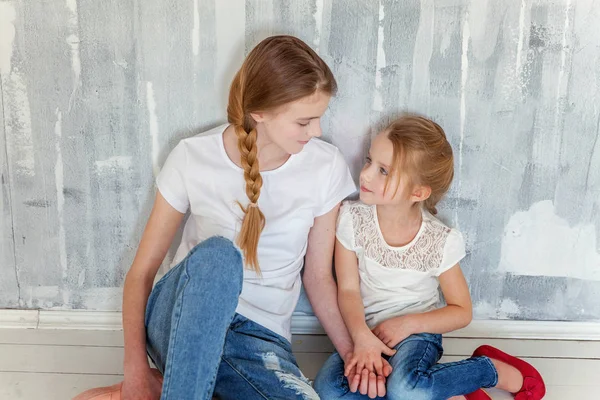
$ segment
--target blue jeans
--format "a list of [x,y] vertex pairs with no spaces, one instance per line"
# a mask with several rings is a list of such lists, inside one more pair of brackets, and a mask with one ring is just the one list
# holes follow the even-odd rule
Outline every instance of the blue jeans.
[[[489,358],[485,357],[472,358],[456,362],[437,364],[443,352],[441,335],[435,334],[421,333],[410,336],[395,347],[397,351],[391,358],[386,356],[393,369],[392,374],[387,378],[385,399],[392,400],[445,400],[453,396],[468,394],[482,387],[494,387],[497,383],[497,371]],[[320,371],[315,381],[315,389],[323,400],[341,399],[348,400],[360,399],[365,400],[369,396],[350,392],[348,382],[344,375],[344,362],[338,354],[334,353],[326,362]]]
[[173,268],[155,285],[148,299],[145,321],[147,336],[147,353],[164,376],[161,400],[198,400],[211,399],[213,394],[223,400],[232,399],[319,399],[298,367],[288,340],[235,312],[242,288],[243,274],[242,256],[230,240],[213,236],[192,249],[183,261]]

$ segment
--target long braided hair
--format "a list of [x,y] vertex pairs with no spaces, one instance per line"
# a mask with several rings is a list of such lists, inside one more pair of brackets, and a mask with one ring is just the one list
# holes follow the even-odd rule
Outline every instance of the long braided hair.
[[259,239],[265,224],[265,217],[258,205],[262,182],[257,155],[257,138],[256,123],[250,114],[255,112],[272,110],[320,91],[333,96],[337,90],[337,85],[333,75],[326,63],[304,42],[293,36],[280,35],[267,38],[258,44],[248,55],[233,80],[230,89],[227,111],[229,123],[235,128],[249,203],[244,206],[241,201],[237,201],[244,214],[241,229],[236,242],[243,252],[246,265],[260,273],[257,251]]

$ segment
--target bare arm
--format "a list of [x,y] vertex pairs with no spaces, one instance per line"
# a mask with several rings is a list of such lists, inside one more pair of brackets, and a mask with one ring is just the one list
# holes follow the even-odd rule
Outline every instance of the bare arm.
[[338,284],[338,302],[341,314],[354,344],[353,353],[353,359],[347,362],[345,371],[348,375],[355,362],[358,371],[362,371],[363,367],[380,375],[384,375],[383,370],[384,364],[381,357],[381,353],[391,356],[395,351],[389,348],[372,333],[365,321],[365,313],[360,290],[360,282],[358,260],[354,252],[346,248],[336,239],[335,252],[335,265]]
[[123,299],[124,358],[124,372],[126,380],[130,377],[148,372],[150,368],[146,357],[146,334],[144,320],[146,305],[152,287],[153,281],[160,266],[182,221],[184,215],[176,210],[157,192],[153,208],[145,229],[137,252],[132,265],[125,280]]
[[419,332],[437,333],[441,334],[453,331],[467,326],[472,321],[472,305],[467,283],[461,270],[459,265],[457,264],[439,276],[439,280],[441,289],[447,304],[445,307],[425,313],[414,315],[415,329]]
[[355,253],[347,249],[336,239],[335,250],[335,265],[338,284],[338,302],[340,311],[354,343],[362,336],[372,334],[365,321],[365,315],[364,308],[360,291],[360,281],[358,269],[358,261]]
[[332,275],[332,265],[336,222],[339,208],[339,204],[328,213],[316,218],[309,234],[303,283],[310,302],[316,315],[341,356],[345,359],[352,351],[352,341],[340,313],[337,300],[337,287]]
[[344,374],[348,377],[349,385],[351,392],[355,392],[360,388],[361,394],[368,394],[372,398],[378,396],[384,397],[386,393],[385,378],[390,375],[392,368],[386,360],[380,354],[393,355],[394,351],[381,342],[371,331],[365,321],[365,313],[360,290],[360,281],[358,265],[358,260],[355,253],[345,248],[337,239],[335,245],[335,266],[338,285],[338,302],[341,314],[350,334],[354,344],[352,356],[345,361]]
[[373,331],[384,343],[391,347],[395,346],[411,334],[420,333],[435,333],[442,334],[462,328],[469,324],[472,318],[472,308],[470,296],[467,284],[459,265],[457,264],[452,268],[440,275],[439,280],[447,305],[439,309],[423,313],[408,315],[392,318],[379,324]]

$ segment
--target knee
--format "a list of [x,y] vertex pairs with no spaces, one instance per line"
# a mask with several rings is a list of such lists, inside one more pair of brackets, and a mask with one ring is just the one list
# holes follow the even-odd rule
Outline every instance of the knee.
[[439,399],[431,388],[422,386],[418,384],[418,380],[413,376],[405,376],[401,378],[392,376],[388,381],[386,386],[387,392],[387,400],[434,400]]
[[320,380],[319,382],[315,381],[313,384],[314,389],[319,399],[336,400],[343,400],[344,396],[348,391],[344,391],[339,387],[329,381]]
[[314,389],[320,398],[327,399],[337,399],[338,397],[334,395],[336,389],[335,385],[330,376],[327,376],[321,373],[319,373],[315,379],[313,383]]
[[349,390],[347,383],[345,380],[343,372],[343,362],[338,354],[336,352],[326,361],[317,375],[313,384],[316,393],[323,399],[341,399]]
[[396,390],[393,388],[387,387],[387,394],[386,398],[389,400],[439,400],[439,398],[435,397],[432,391],[426,389],[413,387],[405,390]]
[[200,243],[192,249],[188,255],[186,262],[186,272],[191,280],[200,279],[208,279],[219,287],[219,282],[228,284],[241,291],[243,276],[243,259],[241,253],[232,241],[222,237],[216,236],[207,239]]

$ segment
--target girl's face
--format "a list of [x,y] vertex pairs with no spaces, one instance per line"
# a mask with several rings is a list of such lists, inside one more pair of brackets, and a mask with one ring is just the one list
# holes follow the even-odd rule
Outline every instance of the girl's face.
[[257,127],[258,131],[263,133],[268,141],[274,144],[287,154],[298,154],[313,137],[320,137],[322,133],[320,123],[320,119],[327,109],[331,96],[320,91],[318,91],[311,95],[285,105],[273,111],[267,112],[252,113],[251,115],[257,123]]
[[380,132],[372,142],[369,153],[364,166],[360,174],[360,199],[363,203],[368,204],[384,205],[408,203],[414,200],[412,191],[415,189],[414,185],[410,185],[406,175],[396,171],[393,174],[391,170],[393,158],[393,143],[388,139],[387,132]]

